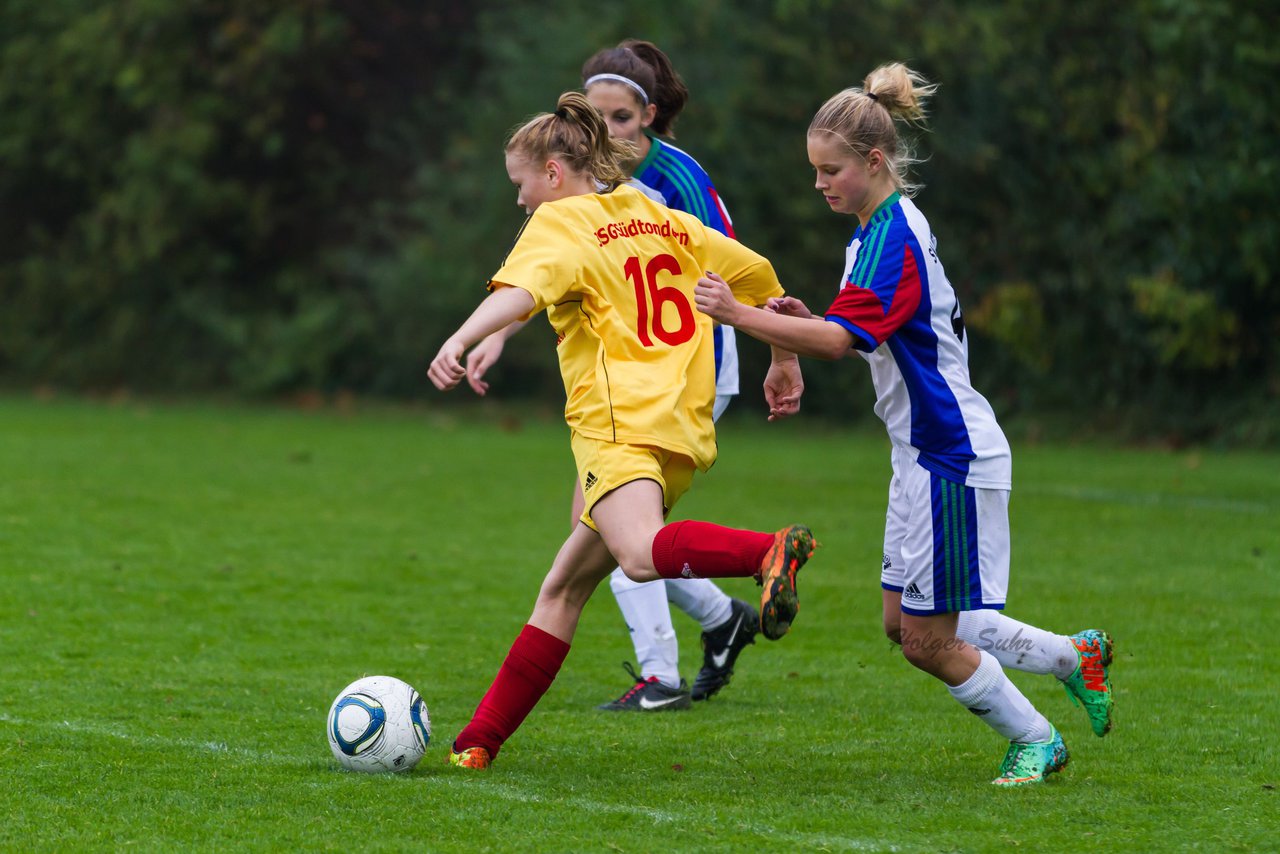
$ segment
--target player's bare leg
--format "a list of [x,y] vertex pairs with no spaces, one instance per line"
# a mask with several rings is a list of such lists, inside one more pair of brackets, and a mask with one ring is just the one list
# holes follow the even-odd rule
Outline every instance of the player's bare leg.
[[520,725],[553,682],[567,653],[585,603],[601,580],[609,573],[615,562],[598,534],[582,523],[572,532],[559,551],[542,585],[531,617],[512,646],[502,666],[471,720],[454,741],[449,760],[452,764],[477,770],[487,769],[505,742]]
[[652,581],[661,578],[653,565],[653,538],[664,525],[662,485],[651,479],[639,479],[627,483],[612,490],[596,502],[591,511],[591,516],[607,546],[628,578],[638,582]]
[[912,665],[934,676],[950,686],[959,685],[968,679],[977,669],[980,661],[978,650],[956,637],[955,630],[958,615],[954,613],[924,616],[901,613],[900,641],[904,655]]
[[528,623],[566,642],[571,642],[584,606],[601,581],[611,572],[616,562],[600,535],[580,521],[561,548],[542,584]]

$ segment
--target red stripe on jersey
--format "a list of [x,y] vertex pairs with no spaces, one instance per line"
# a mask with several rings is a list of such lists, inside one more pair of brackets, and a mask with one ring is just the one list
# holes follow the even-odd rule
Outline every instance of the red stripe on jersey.
[[[858,327],[874,338],[878,345],[884,342],[910,319],[921,303],[922,285],[914,254],[908,246],[904,246],[901,274],[891,293],[883,295],[870,288],[847,283],[825,314],[838,317]],[[889,299],[887,307],[882,296]]]

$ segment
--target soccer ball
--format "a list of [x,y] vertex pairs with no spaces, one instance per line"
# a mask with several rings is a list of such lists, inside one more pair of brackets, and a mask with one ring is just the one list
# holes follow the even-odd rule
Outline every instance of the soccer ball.
[[356,680],[338,694],[329,711],[326,730],[332,753],[341,765],[348,770],[371,773],[409,771],[421,760],[429,743],[431,731],[427,707],[416,690],[402,680],[388,676],[371,676]]

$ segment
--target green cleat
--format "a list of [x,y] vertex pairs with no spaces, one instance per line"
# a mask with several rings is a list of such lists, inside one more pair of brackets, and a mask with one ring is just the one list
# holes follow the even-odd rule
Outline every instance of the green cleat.
[[1068,764],[1069,754],[1061,736],[1051,724],[1052,737],[1048,742],[1024,743],[1012,742],[1000,767],[1001,775],[992,781],[995,786],[1012,787],[1045,782],[1047,775],[1061,770]]
[[1113,695],[1110,684],[1108,669],[1113,659],[1113,640],[1107,632],[1089,628],[1070,637],[1080,656],[1080,665],[1063,683],[1069,697],[1078,705],[1082,706],[1088,715],[1093,732],[1100,737],[1106,735],[1112,727]]

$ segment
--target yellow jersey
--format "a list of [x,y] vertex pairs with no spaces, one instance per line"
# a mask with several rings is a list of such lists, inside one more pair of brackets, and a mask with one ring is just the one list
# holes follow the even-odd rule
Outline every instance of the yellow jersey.
[[656,447],[690,456],[701,471],[709,468],[717,456],[712,411],[715,391],[712,319],[696,310],[693,287],[705,271],[716,272],[729,284],[738,300],[753,307],[784,293],[769,260],[684,212],[671,209],[624,185],[610,193],[581,195],[541,204],[530,217],[504,263],[489,283],[490,288],[513,285],[531,293],[536,305],[531,315],[545,309],[557,336],[559,362],[566,393],[565,419],[571,429],[583,435],[612,442]]

